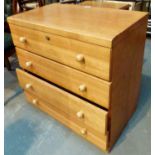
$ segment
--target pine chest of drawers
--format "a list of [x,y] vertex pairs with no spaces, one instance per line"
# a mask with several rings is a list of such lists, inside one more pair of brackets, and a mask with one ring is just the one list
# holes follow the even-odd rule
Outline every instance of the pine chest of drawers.
[[147,14],[140,12],[135,12],[104,8],[89,8],[81,6],[69,5],[53,4],[9,17],[8,20],[20,65],[22,69],[17,69],[17,73],[20,85],[24,90],[27,100],[34,105],[58,120],[89,141],[93,143],[103,150],[109,151],[118,138],[123,129],[135,110],[140,86],[140,82],[143,60]]

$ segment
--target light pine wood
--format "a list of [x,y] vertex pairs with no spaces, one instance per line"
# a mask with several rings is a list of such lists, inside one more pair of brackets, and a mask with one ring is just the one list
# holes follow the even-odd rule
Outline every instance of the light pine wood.
[[111,148],[118,138],[123,129],[134,112],[136,108],[138,98],[139,94],[141,78],[141,74],[143,61],[144,47],[145,43],[146,33],[147,17],[141,19],[136,29],[131,32],[129,32],[125,39],[120,40],[120,44],[117,45],[112,51],[113,51],[112,60],[113,63],[112,68],[112,86],[111,90],[112,90],[111,94],[110,115],[111,120],[110,125],[110,135],[109,146],[107,147]]
[[89,43],[100,45],[106,47],[112,47],[112,45],[118,43],[119,39],[123,37],[127,32],[126,30],[130,27],[134,28],[134,24],[141,18],[145,17],[147,13],[142,12],[122,10],[116,9],[104,8],[99,8],[95,7],[89,8],[82,7],[78,5],[64,4],[66,5],[60,4],[52,4],[44,7],[38,8],[31,11],[26,12],[12,16],[8,18],[8,22],[16,25],[33,29],[41,31],[59,35],[65,37],[74,39]]
[[89,44],[71,39],[51,34],[33,30],[34,29],[29,29],[11,24],[10,25],[10,26],[14,43],[16,46],[39,55],[61,63],[77,69],[82,71],[93,75],[99,77],[103,79],[110,80],[110,56],[111,54],[110,49],[95,45]]
[[130,5],[129,4],[121,3],[120,1],[118,4],[116,0],[116,2],[114,1],[109,2],[108,0],[108,2],[104,1],[84,1],[80,3],[80,5],[88,7],[87,6],[95,7],[108,8],[121,9],[128,10]]
[[[50,107],[52,108],[54,107],[64,113],[65,113],[66,117],[67,117],[75,122],[84,126],[84,127],[89,129],[97,135],[102,138],[105,139],[105,135],[107,134],[107,112],[95,106],[94,106],[87,102],[64,91],[54,86],[27,73],[19,69],[17,69],[17,74],[19,82],[22,88],[26,91],[37,96],[43,100],[44,100],[49,103]],[[84,117],[82,118],[77,117],[77,112],[78,114],[81,110],[84,114]],[[27,88],[26,85],[31,83],[31,87]]]
[[[40,76],[69,90],[73,92],[102,106],[106,108],[110,107],[109,106],[110,91],[110,87],[111,83],[107,82],[84,73],[79,71],[50,60],[47,59],[36,55],[21,49],[17,48],[16,47],[16,52],[18,57],[20,66],[25,69]],[[27,68],[27,64],[31,64],[31,66]]]
[[[58,120],[65,125],[81,136],[97,146],[104,151],[108,150],[107,149],[107,139],[103,139],[102,137],[95,136],[93,133],[86,129],[78,125],[76,122],[72,121],[64,116],[61,112],[54,108],[50,108],[48,104],[42,100],[39,99],[38,104],[35,104],[35,106],[42,110],[43,111],[47,113],[53,117]],[[33,95],[26,92],[25,93],[26,97],[28,101],[34,105],[33,103],[34,98],[36,98],[38,97]]]
[[[87,7],[75,5],[68,5],[54,4],[16,15],[8,18],[8,21],[10,26],[20,65],[26,71],[17,70],[19,80],[21,87],[25,90],[27,98],[32,104],[46,112],[66,125],[74,131],[104,150],[110,150],[118,138],[120,134],[135,110],[139,92],[144,49],[145,37],[147,21],[147,13],[115,9],[92,7]],[[59,88],[50,83],[50,81],[57,85],[62,86]],[[34,76],[39,74],[39,78]],[[33,73],[33,75],[25,71]]]

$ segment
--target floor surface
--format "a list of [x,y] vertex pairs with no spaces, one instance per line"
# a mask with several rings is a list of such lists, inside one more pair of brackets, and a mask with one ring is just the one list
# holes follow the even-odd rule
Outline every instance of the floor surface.
[[[5,104],[5,155],[105,155],[102,151],[92,144],[91,144],[81,137],[77,135],[69,129],[64,126],[60,123],[46,114],[35,108],[26,102],[24,95],[17,82],[15,71],[8,72],[5,68],[5,98],[4,96]],[[151,124],[150,120],[151,96],[151,69],[150,60],[151,54],[150,39],[147,39],[145,49],[144,63],[143,67],[141,87],[141,91],[140,95],[137,109],[121,136],[114,147],[110,153],[110,155],[150,155],[150,145],[151,133],[150,128]],[[13,65],[15,60],[12,60]]]

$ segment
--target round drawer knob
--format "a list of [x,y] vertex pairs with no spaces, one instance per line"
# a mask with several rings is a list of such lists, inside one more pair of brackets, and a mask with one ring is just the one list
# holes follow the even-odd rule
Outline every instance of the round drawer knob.
[[38,102],[38,100],[37,99],[33,99],[32,102],[35,106]]
[[32,87],[32,84],[29,83],[25,85],[25,88],[28,89]]
[[79,62],[84,62],[85,59],[84,56],[85,55],[79,54],[76,56],[76,60]]
[[28,67],[32,66],[32,62],[30,61],[29,61],[25,63],[26,67]]
[[83,84],[79,86],[79,90],[82,92],[84,92],[88,89],[87,88],[85,84]]
[[87,131],[84,127],[82,130],[81,128],[81,133],[82,135],[86,135],[87,133]]
[[24,37],[20,37],[19,40],[21,43],[26,43],[26,38]]
[[78,118],[84,118],[84,112],[82,111],[78,111],[80,112],[76,112],[78,113],[76,114]]

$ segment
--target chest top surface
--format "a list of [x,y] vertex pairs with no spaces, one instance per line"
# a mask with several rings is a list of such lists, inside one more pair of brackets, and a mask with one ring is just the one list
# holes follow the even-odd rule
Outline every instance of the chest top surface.
[[128,29],[139,23],[139,21],[147,16],[147,13],[141,12],[122,10],[107,8],[102,8],[82,6],[69,4],[52,4],[46,6],[29,11],[12,16],[7,19],[9,23],[38,30],[41,31],[53,33],[64,37],[68,37],[74,39],[107,47],[111,47],[114,40],[124,32]]

